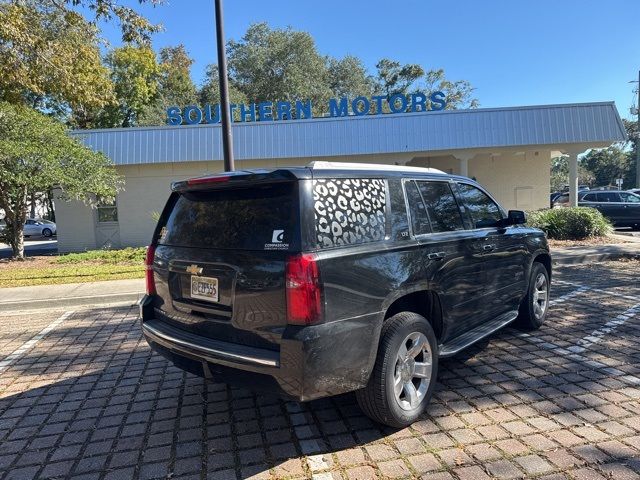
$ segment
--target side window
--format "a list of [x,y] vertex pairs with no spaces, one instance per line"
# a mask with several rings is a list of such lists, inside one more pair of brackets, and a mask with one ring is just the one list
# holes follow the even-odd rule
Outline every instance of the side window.
[[633,193],[620,193],[620,197],[621,196],[623,201],[625,202],[632,203],[640,203],[640,196],[632,194]]
[[476,187],[468,184],[459,183],[458,186],[461,201],[466,212],[471,217],[473,228],[485,228],[495,226],[496,223],[503,218],[499,207],[488,195]]
[[621,202],[621,198],[617,192],[602,192],[597,194],[598,200],[600,202]]
[[592,193],[588,194],[587,194],[583,197],[583,201],[591,202],[595,202],[597,201],[596,194]]
[[419,181],[417,183],[425,203],[430,221],[433,233],[460,230],[464,229],[461,213],[449,184],[445,182]]
[[413,234],[416,235],[430,233],[431,229],[425,205],[414,181],[407,181],[405,184],[405,188],[411,221]]

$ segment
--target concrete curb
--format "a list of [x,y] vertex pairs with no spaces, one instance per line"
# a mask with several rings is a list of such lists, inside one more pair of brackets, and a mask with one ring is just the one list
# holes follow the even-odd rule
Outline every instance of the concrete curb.
[[640,252],[624,252],[624,251],[596,253],[578,254],[557,253],[551,252],[552,260],[553,265],[575,265],[597,263],[614,260],[627,259],[640,259]]
[[77,307],[120,306],[131,306],[136,305],[139,300],[143,295],[138,293],[117,293],[94,296],[89,296],[73,297],[54,299],[49,298],[38,300],[31,300],[11,302],[4,302],[0,303],[0,312],[29,311],[33,310],[54,309]]

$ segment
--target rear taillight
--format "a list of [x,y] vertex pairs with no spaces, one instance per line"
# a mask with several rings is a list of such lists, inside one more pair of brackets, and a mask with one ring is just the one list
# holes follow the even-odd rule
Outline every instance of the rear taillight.
[[154,245],[148,245],[145,261],[145,269],[146,291],[147,295],[152,295],[156,294],[153,266],[156,246]]
[[317,323],[322,319],[322,299],[318,267],[315,255],[309,254],[303,254],[290,257],[287,261],[286,266],[286,286],[287,308],[287,320],[289,324],[306,325]]

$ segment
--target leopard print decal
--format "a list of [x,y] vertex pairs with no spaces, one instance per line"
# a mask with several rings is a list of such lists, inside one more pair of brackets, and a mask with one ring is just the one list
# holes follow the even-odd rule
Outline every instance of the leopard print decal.
[[385,233],[386,183],[381,179],[315,179],[313,183],[313,192],[315,223],[318,248],[324,248],[365,243],[384,239]]

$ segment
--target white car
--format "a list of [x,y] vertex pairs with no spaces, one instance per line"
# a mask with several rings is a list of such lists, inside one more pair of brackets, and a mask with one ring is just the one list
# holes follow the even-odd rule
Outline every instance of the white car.
[[27,219],[24,226],[24,237],[34,236],[38,236],[51,237],[56,234],[56,224],[48,220],[38,219]]

